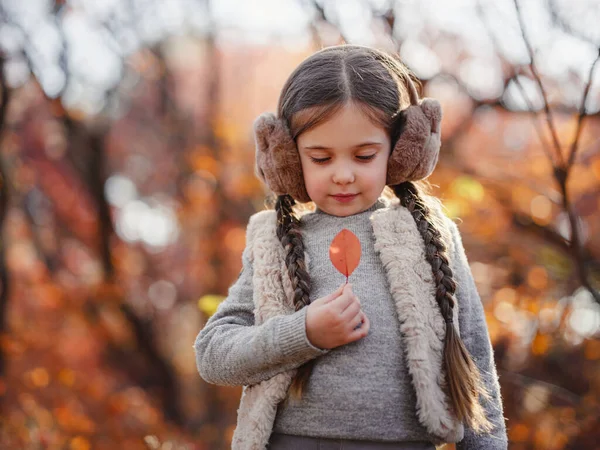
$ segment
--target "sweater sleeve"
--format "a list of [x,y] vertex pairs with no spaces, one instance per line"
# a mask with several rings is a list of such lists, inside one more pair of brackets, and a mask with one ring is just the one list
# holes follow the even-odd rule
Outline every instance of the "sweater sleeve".
[[307,337],[305,324],[307,307],[292,314],[272,317],[260,325],[255,325],[252,282],[253,272],[252,264],[248,256],[248,246],[242,256],[243,268],[237,280],[229,289],[228,295],[198,334],[194,344],[197,369],[201,377],[208,383],[222,385],[251,385],[268,379],[279,373],[299,367],[307,361],[330,351],[313,346]]
[[459,325],[461,338],[479,370],[484,384],[490,394],[491,401],[481,398],[488,420],[493,424],[493,430],[488,433],[477,434],[474,430],[465,425],[465,431],[464,438],[456,446],[458,450],[506,450],[508,445],[501,395],[491,342],[485,318],[484,309],[473,278],[458,229],[454,222],[449,221],[454,245],[453,263],[453,274],[457,284],[456,297],[459,309]]

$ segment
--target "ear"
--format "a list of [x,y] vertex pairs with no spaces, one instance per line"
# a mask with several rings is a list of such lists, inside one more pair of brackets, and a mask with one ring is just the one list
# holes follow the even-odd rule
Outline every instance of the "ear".
[[285,122],[271,113],[263,113],[254,121],[254,131],[256,148],[255,161],[255,173],[267,186],[271,190],[278,195],[290,194],[296,201],[305,202],[311,201],[305,187],[301,163],[297,147]]
[[395,185],[407,181],[414,181],[423,179],[430,175],[437,164],[441,142],[441,123],[442,113],[440,104],[436,99],[425,98],[417,105],[411,105],[401,113],[405,115],[404,128],[395,145],[389,157],[386,185]]

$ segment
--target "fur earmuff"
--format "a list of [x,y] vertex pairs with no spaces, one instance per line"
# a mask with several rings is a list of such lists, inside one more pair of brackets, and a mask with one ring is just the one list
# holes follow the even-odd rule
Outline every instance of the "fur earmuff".
[[442,113],[440,104],[436,99],[425,98],[417,105],[412,105],[400,113],[405,116],[404,127],[389,157],[386,185],[396,185],[406,181],[415,181],[425,178],[431,174],[438,160],[441,141],[441,121]]
[[290,194],[297,202],[309,202],[310,198],[307,193],[304,181],[301,162],[297,147],[286,124],[271,113],[263,113],[254,121],[254,128],[256,148],[256,160],[255,173],[276,195]]

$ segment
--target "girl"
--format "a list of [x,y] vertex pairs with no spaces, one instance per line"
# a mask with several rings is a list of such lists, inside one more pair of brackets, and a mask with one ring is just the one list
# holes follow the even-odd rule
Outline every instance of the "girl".
[[[255,121],[256,173],[277,196],[275,210],[261,211],[249,219],[242,271],[225,300],[198,335],[194,346],[199,374],[208,383],[244,386],[231,447],[235,450],[330,449],[432,449],[446,442],[456,442],[458,450],[507,449],[507,439],[496,369],[482,305],[473,280],[456,225],[442,213],[438,200],[424,194],[421,185],[437,163],[440,144],[441,107],[435,99],[419,99],[408,70],[396,59],[372,48],[346,45],[323,49],[302,62],[282,88],[277,115],[263,114]],[[346,227],[360,239],[362,257],[348,284],[329,261],[329,245],[337,233]],[[302,213],[297,205],[313,201],[315,210]]]

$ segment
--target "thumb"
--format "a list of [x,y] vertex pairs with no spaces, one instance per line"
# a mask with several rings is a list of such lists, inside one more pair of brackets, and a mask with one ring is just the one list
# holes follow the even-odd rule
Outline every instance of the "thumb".
[[349,283],[344,289],[344,292],[349,294],[350,296],[355,298],[358,302],[360,305],[360,299],[357,298],[352,289],[352,284]]
[[343,286],[343,292],[346,292],[350,294],[348,295],[354,295],[354,294],[352,290],[352,285],[353,284],[349,283]]
[[333,292],[327,295],[321,299],[324,304],[328,303],[332,301],[336,298],[340,296],[342,292],[345,285],[343,284],[339,287]]

